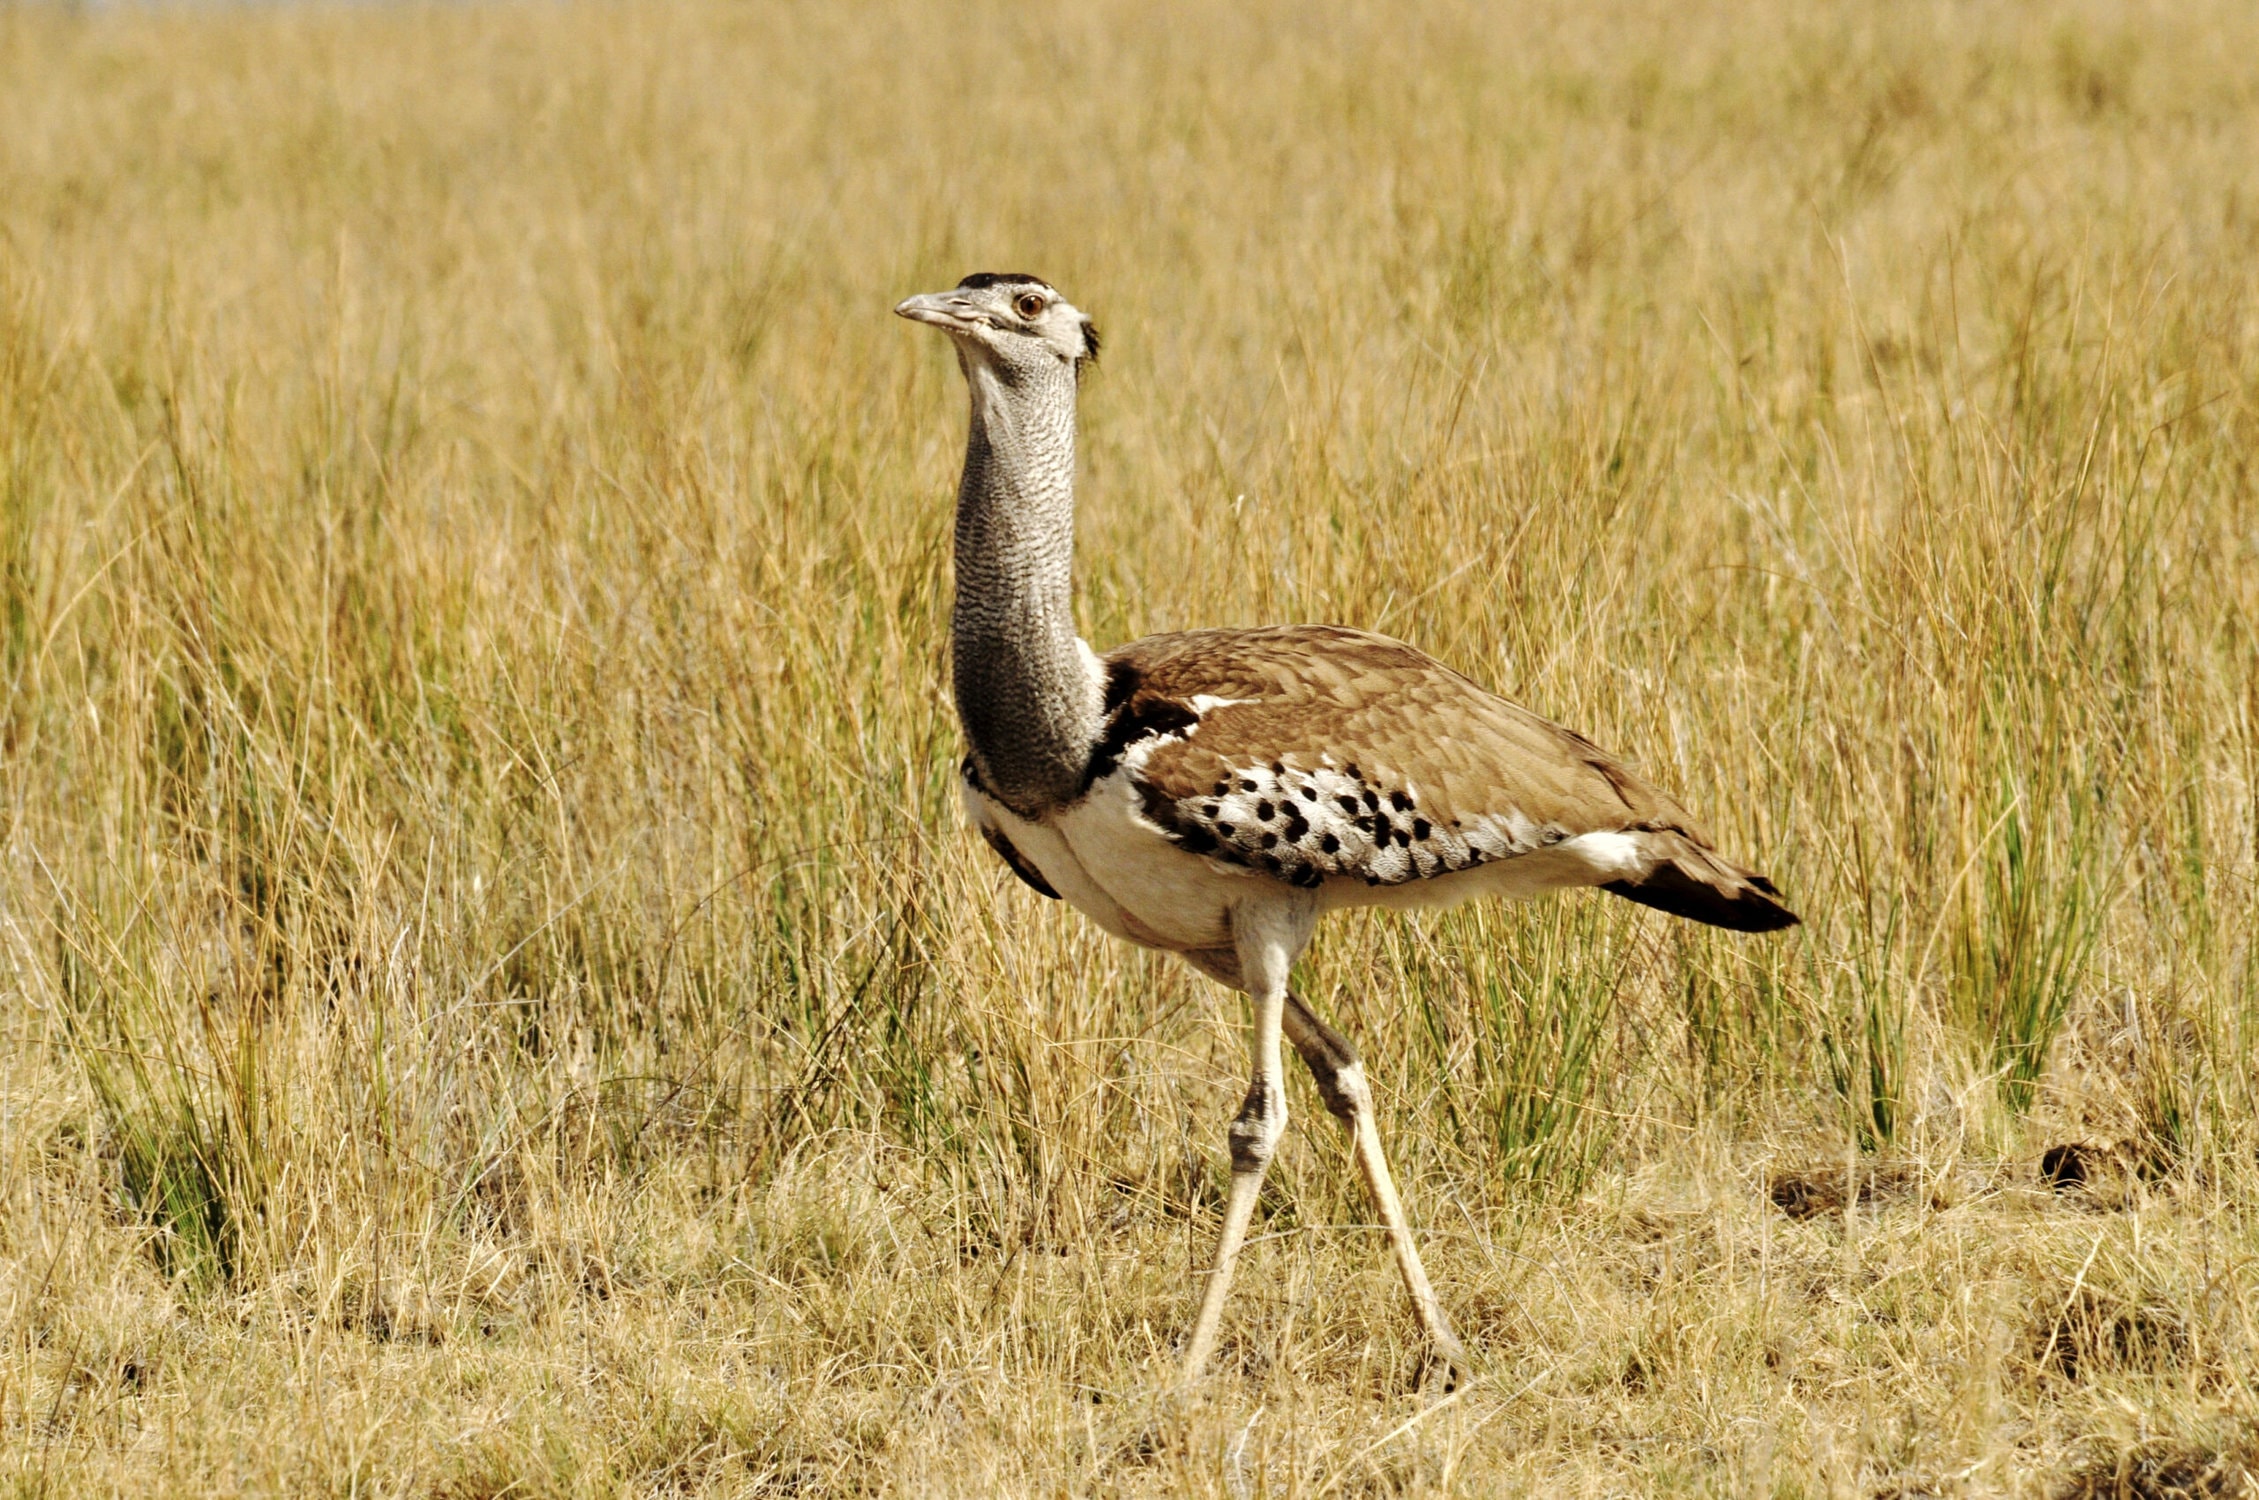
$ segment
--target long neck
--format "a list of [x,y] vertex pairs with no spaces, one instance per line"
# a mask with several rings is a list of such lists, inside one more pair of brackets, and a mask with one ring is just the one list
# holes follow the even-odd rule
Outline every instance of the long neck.
[[1076,634],[1072,607],[1073,483],[1075,460],[1075,382],[1066,365],[1029,374],[1002,371],[977,359],[966,359],[965,372],[971,391],[970,433],[955,522],[955,593],[952,622],[954,688],[958,712],[986,788],[1023,816],[1036,817],[1077,797],[1099,728],[1101,690]]

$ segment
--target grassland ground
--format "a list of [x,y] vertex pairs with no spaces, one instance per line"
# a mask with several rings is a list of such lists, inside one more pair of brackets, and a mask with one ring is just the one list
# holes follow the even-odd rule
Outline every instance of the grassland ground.
[[[861,5],[0,6],[0,1477],[13,1493],[520,1496],[901,1494],[2075,1496],[2249,1493],[2259,1415],[2259,501],[2259,12],[2239,3],[1658,3]],[[1413,1388],[1414,1333],[1335,1133],[1303,1081],[1213,1381],[1193,1400],[1166,1395],[1243,1085],[1237,1000],[1028,894],[959,826],[943,644],[962,393],[945,351],[886,310],[973,269],[1037,271],[1098,318],[1107,356],[1084,390],[1083,610],[1094,643],[1190,625],[1328,619],[1394,633],[1634,758],[1783,885],[1808,922],[1782,942],[1704,932],[1600,896],[1329,927],[1299,981],[1363,1046],[1438,1286],[1485,1368],[1450,1399]]]

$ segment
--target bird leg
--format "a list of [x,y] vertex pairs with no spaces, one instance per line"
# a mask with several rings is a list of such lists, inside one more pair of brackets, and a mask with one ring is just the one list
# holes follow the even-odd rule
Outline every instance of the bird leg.
[[1358,1164],[1391,1243],[1397,1266],[1432,1347],[1462,1382],[1473,1375],[1473,1367],[1428,1279],[1382,1150],[1362,1063],[1352,1043],[1317,1016],[1299,996],[1288,993],[1281,1018],[1285,1032],[1310,1069],[1327,1108],[1350,1131]]
[[1253,1075],[1247,1096],[1229,1131],[1232,1165],[1231,1185],[1216,1255],[1184,1361],[1182,1381],[1188,1386],[1199,1379],[1211,1356],[1236,1260],[1255,1210],[1268,1165],[1287,1121],[1280,1048],[1281,1023],[1286,997],[1283,974],[1254,996]]

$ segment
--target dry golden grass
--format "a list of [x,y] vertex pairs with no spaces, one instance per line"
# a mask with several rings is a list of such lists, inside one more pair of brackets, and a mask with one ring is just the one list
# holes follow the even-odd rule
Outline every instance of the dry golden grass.
[[[1390,15],[1354,6],[628,4],[102,11],[0,4],[0,1472],[17,1493],[1971,1495],[2249,1493],[2259,1360],[2259,500],[2259,14],[2247,5],[1511,3]],[[1410,1387],[1414,1334],[1331,1127],[1304,1086],[1214,1380],[1196,1401],[1166,1396],[1241,1082],[1236,1000],[1028,895],[958,827],[941,647],[961,391],[945,350],[886,311],[971,269],[1026,269],[1052,277],[1106,329],[1107,365],[1085,391],[1084,611],[1095,642],[1192,624],[1330,619],[1396,632],[1643,761],[1790,891],[1809,923],[1784,942],[1735,940],[1599,898],[1329,928],[1303,981],[1364,1045],[1438,1283],[1487,1372],[1448,1402]]]

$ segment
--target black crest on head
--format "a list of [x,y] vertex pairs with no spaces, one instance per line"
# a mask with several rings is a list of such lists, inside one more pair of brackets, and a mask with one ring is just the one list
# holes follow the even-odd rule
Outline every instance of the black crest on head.
[[1003,285],[1030,284],[1046,291],[1056,291],[1047,282],[1029,273],[1005,273],[981,272],[966,276],[959,284],[958,290],[977,290]]
[[[1005,286],[1032,286],[1057,296],[1057,290],[1041,278],[1029,273],[978,272],[965,276],[958,285],[958,290],[977,290]],[[1093,322],[1087,316],[1081,320],[1081,330],[1085,343],[1085,351],[1076,362],[1078,369],[1096,362],[1100,348],[1100,336]]]

